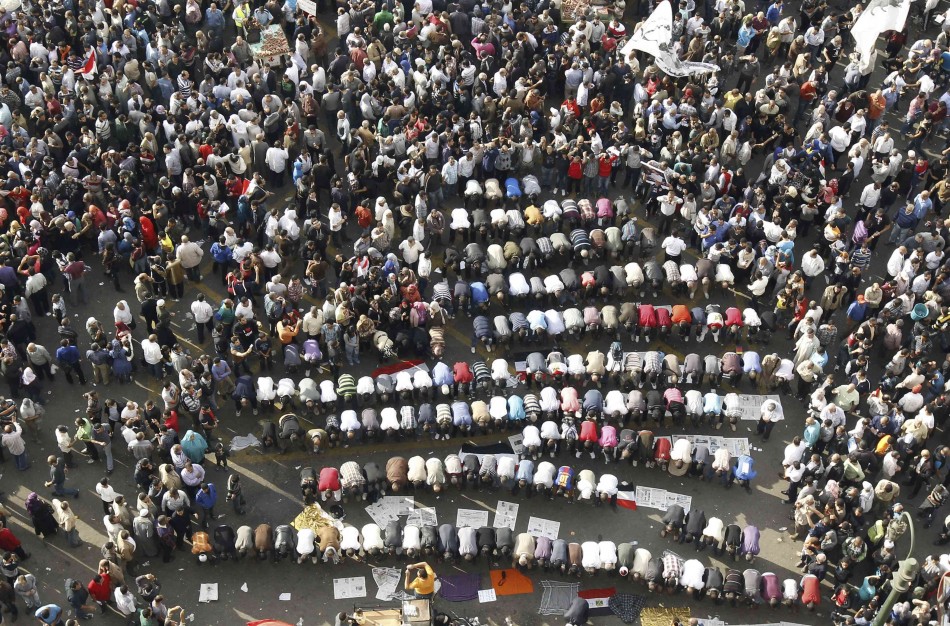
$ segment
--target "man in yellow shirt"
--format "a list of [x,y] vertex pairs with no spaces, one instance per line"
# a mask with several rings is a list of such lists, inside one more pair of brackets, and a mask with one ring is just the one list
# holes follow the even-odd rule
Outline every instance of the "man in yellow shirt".
[[[431,598],[435,589],[435,571],[425,562],[418,562],[420,563],[411,564],[406,567],[404,587],[407,591],[412,593],[419,598]],[[416,578],[410,581],[410,574],[416,569]]]

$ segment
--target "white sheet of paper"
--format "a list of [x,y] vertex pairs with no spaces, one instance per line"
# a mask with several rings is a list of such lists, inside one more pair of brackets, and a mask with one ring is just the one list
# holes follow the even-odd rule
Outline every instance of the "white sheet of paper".
[[494,602],[497,600],[495,590],[493,589],[489,589],[485,590],[478,590],[478,598],[480,603]]
[[492,526],[496,528],[506,527],[514,531],[517,520],[519,508],[519,504],[499,500]]
[[401,570],[394,568],[372,568],[372,575],[378,587],[378,591],[375,598],[382,601],[392,601],[397,599],[397,589],[401,581]]
[[244,592],[247,593],[249,589],[247,583],[245,583],[247,582],[243,583],[240,589]]
[[479,528],[488,525],[489,517],[488,511],[481,510],[463,509],[459,508],[457,514],[456,528],[467,526],[474,528]]
[[397,520],[398,517],[391,508],[384,506],[378,502],[366,507],[366,512],[380,528],[384,528],[389,522]]
[[508,437],[508,440],[511,447],[515,454],[522,455],[524,450],[523,441],[524,435],[519,433],[519,434]]
[[419,526],[424,526],[428,525],[433,526],[438,526],[437,510],[432,507],[422,507],[411,510],[406,520],[406,524],[411,524]]
[[555,541],[559,535],[560,522],[545,519],[532,516],[529,519],[526,531],[530,534],[537,536],[543,536]]
[[351,577],[347,578],[333,579],[334,598],[338,600],[341,599],[346,599],[366,597],[367,593],[365,577]]
[[415,508],[414,497],[410,496],[385,496],[380,501],[383,507],[388,509],[398,516],[407,515]]
[[218,600],[218,583],[202,583],[199,590],[199,602],[204,603]]
[[281,593],[278,599],[281,601],[290,601],[293,594],[289,593]]

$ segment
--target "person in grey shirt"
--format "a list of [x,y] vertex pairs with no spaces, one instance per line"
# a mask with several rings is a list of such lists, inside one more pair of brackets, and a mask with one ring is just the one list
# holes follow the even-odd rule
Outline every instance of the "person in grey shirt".
[[29,343],[26,349],[27,359],[37,375],[42,381],[47,378],[52,379],[53,375],[51,369],[52,357],[46,348],[39,344],[33,343]]

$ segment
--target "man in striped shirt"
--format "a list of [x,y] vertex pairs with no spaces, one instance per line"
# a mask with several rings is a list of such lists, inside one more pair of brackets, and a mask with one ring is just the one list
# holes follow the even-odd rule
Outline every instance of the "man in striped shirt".
[[352,403],[356,396],[356,389],[357,387],[355,378],[350,373],[344,373],[338,378],[337,392],[338,398],[344,402],[348,402]]

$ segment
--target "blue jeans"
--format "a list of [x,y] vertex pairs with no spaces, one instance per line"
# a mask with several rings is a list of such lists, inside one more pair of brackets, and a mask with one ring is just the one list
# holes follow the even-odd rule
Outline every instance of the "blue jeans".
[[18,470],[23,471],[29,469],[30,465],[28,455],[25,450],[23,453],[18,455],[14,455],[15,464]]
[[63,483],[54,483],[52,486],[52,491],[53,495],[60,496],[78,496],[80,492],[76,489],[70,488],[66,488]]
[[892,234],[889,239],[889,243],[899,245],[912,233],[913,229],[909,227],[904,228],[900,227],[895,224],[892,230]]

